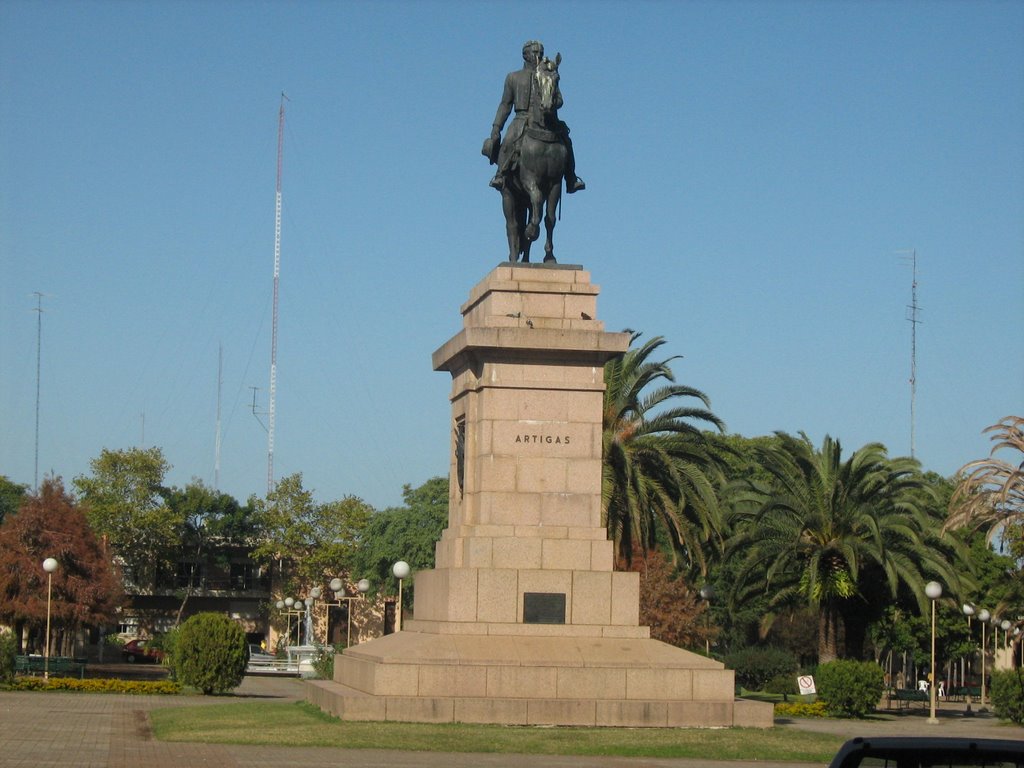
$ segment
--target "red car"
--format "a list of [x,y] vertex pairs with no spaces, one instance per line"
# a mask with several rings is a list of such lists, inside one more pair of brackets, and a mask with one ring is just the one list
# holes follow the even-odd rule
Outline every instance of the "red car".
[[162,650],[154,648],[148,648],[145,640],[139,639],[133,639],[125,644],[122,650],[122,656],[125,661],[131,663],[138,661],[143,662],[158,662],[163,659],[164,655]]

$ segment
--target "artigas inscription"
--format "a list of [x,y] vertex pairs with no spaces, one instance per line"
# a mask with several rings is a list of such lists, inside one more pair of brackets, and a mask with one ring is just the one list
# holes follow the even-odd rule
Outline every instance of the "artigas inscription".
[[514,442],[517,444],[539,444],[566,445],[570,444],[570,435],[557,435],[530,433],[517,433]]

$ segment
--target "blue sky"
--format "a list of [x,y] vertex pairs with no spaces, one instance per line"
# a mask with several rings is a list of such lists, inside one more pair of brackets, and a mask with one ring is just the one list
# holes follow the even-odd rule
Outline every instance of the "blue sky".
[[251,411],[253,386],[265,411],[269,381],[277,115],[281,91],[287,92],[274,475],[300,472],[320,500],[355,494],[380,507],[399,503],[403,483],[418,484],[447,470],[450,377],[431,371],[430,354],[460,328],[458,309],[471,288],[507,255],[499,199],[486,185],[492,170],[480,154],[508,71],[519,67],[521,42],[536,37],[562,56],[563,119],[571,125],[585,192],[565,199],[554,241],[559,262],[583,265],[602,289],[597,308],[608,329],[665,336],[678,379],[705,391],[730,431],[752,436],[778,430],[839,437],[847,451],[880,440],[897,456],[910,452],[910,270],[905,251],[916,248],[918,263],[916,454],[925,467],[947,475],[990,450],[983,428],[1024,406],[1024,2],[65,2],[5,0],[0,11],[0,473],[30,485],[34,475],[37,317],[35,291],[43,292],[38,471],[74,478],[105,448],[160,445],[172,466],[169,482],[214,481],[218,346],[223,346],[221,488],[241,499],[266,491],[267,435]]

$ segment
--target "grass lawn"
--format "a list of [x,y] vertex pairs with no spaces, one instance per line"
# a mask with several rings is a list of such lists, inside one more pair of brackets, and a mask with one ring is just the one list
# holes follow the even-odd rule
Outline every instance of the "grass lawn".
[[609,756],[667,758],[708,757],[723,760],[761,760],[829,762],[845,739],[838,736],[788,730],[726,729],[653,729],[536,727],[483,725],[343,722],[306,703],[245,702],[213,705],[161,708],[150,711],[154,735],[159,740],[285,746],[313,746],[355,749],[392,749],[418,751]]

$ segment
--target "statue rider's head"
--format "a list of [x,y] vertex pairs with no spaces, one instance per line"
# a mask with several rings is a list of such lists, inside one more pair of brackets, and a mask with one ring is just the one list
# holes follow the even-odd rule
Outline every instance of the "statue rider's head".
[[544,53],[544,48],[542,43],[536,40],[531,40],[524,43],[522,51],[523,59],[526,64],[535,67],[543,57]]

